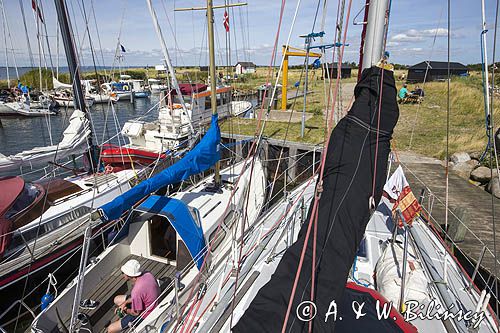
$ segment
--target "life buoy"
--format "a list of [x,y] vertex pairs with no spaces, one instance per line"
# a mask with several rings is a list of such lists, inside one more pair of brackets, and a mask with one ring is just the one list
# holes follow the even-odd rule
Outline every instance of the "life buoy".
[[104,169],[105,174],[109,174],[113,172],[113,168],[114,169],[112,165],[109,164],[105,166],[105,171]]
[[47,97],[44,95],[40,95],[38,98],[38,99],[40,103],[44,103],[47,102]]
[[178,103],[175,103],[172,105],[173,109],[181,109],[182,107],[182,105]]
[[124,91],[128,91],[129,90],[129,86],[128,85],[124,85],[123,88]]

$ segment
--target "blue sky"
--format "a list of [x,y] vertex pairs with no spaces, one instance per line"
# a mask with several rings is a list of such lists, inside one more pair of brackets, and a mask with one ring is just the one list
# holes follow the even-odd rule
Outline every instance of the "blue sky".
[[[118,38],[125,49],[122,66],[160,65],[162,57],[145,0],[83,0],[89,20],[89,29],[98,65],[112,65]],[[427,59],[446,60],[447,12],[447,0],[393,0],[388,40],[388,47],[393,63],[413,64]],[[279,17],[280,0],[247,0],[248,6],[229,10],[231,31],[231,62],[242,61],[252,61],[259,65],[269,65]],[[173,62],[177,65],[204,65],[208,62],[206,32],[206,18],[204,11],[174,12],[173,8],[202,6],[207,3],[203,0],[153,0]],[[477,0],[456,0],[452,2],[451,27],[451,60],[466,63],[480,63],[481,2]],[[10,66],[14,63],[13,52],[18,66],[30,65],[21,13],[18,1],[4,0],[8,26],[7,35],[8,54]],[[80,38],[77,44],[81,49],[80,58],[83,65],[92,65],[89,39],[85,36],[86,26],[83,13],[82,0],[67,0],[75,34]],[[309,33],[312,28],[318,0],[302,0],[299,9],[299,14],[292,32],[291,46],[303,47],[303,40],[297,35]],[[350,46],[346,48],[345,60],[358,62],[361,26],[352,24],[353,18],[362,8],[365,0],[353,0],[350,19],[348,23],[348,42]],[[36,0],[42,5],[54,66],[57,62],[56,17],[53,0]],[[36,36],[37,29],[30,0],[23,0],[32,50],[35,55],[35,63],[38,64],[38,42]],[[225,62],[225,34],[222,22],[224,10],[215,10],[216,42],[218,49],[217,63]],[[338,0],[329,0],[325,17],[325,43],[333,42]],[[287,0],[284,18],[278,45],[284,44],[290,31],[292,19],[298,0]],[[487,33],[490,62],[493,45],[494,0],[486,0],[487,21],[491,32]],[[0,35],[0,64],[5,64],[5,53],[4,24],[2,24]],[[323,15],[322,8],[324,0],[320,0],[321,4],[315,30],[319,32]],[[59,60],[61,66],[67,65],[61,45]],[[301,63],[303,59],[294,59],[291,63]],[[214,0],[215,4],[223,4],[223,0]],[[45,45],[46,60],[49,65],[48,53]],[[94,21],[92,8],[96,17]]]

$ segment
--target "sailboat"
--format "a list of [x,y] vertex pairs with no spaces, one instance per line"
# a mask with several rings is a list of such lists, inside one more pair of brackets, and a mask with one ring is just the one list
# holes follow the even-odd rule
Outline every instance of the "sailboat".
[[[80,274],[33,322],[31,331],[51,331],[63,326],[78,329],[102,330],[113,320],[114,314],[113,300],[117,292],[122,292],[126,285],[120,274],[120,265],[132,258],[138,260],[144,268],[154,273],[160,281],[161,298],[170,302],[174,299],[189,297],[187,292],[181,292],[179,285],[203,287],[207,284],[198,277],[221,269],[226,266],[228,255],[241,228],[252,225],[259,215],[264,205],[266,190],[266,180],[264,170],[257,155],[218,172],[220,134],[216,103],[215,89],[212,95],[213,111],[210,127],[199,143],[180,160],[157,175],[145,181],[97,210],[99,218],[105,221],[114,220],[127,210],[131,210],[123,226],[116,235],[111,245],[88,266],[83,265]],[[171,196],[151,195],[157,190],[170,184],[185,180],[190,176],[206,170],[216,163],[215,174]],[[152,312],[140,323],[146,327],[157,319]],[[157,23],[156,16],[150,0],[148,4],[155,25]],[[211,47],[211,66],[215,70],[215,56]],[[86,263],[86,258],[82,257],[82,262]],[[94,304],[90,309],[86,304]]]
[[[170,306],[171,316],[162,314],[151,329],[163,332],[317,332],[499,332],[498,317],[488,304],[488,292],[476,290],[470,278],[449,251],[446,244],[422,216],[404,217],[419,203],[407,196],[410,192],[399,168],[386,184],[391,135],[398,118],[395,83],[391,68],[383,57],[383,48],[380,42],[377,47],[366,44],[361,77],[355,89],[355,101],[347,116],[342,119],[334,129],[324,153],[322,171],[317,180],[311,179],[291,193],[292,199],[285,198],[268,214],[264,214],[257,226],[241,237],[242,256],[238,279],[229,279],[220,285],[212,284],[191,302],[196,306],[184,307],[177,314],[173,301]],[[370,1],[370,17],[384,21],[387,2]],[[373,32],[385,24],[372,21],[367,29],[367,41],[380,40],[384,31]],[[307,218],[297,213],[300,200],[309,206]],[[135,328],[148,329],[140,324]],[[383,197],[383,189],[390,195]]]
[[[250,101],[232,101],[232,86],[219,86],[214,72],[211,76],[210,86],[204,84],[178,83],[159,25],[155,25],[164,52],[168,71],[172,82],[170,91],[163,91],[160,100],[160,104],[157,121],[149,122],[134,120],[130,120],[125,123],[121,131],[122,135],[128,138],[130,144],[120,147],[113,147],[103,150],[102,157],[107,163],[123,165],[124,160],[138,161],[151,158],[168,150],[176,150],[184,146],[190,141],[194,139],[194,135],[211,122],[211,115],[216,107],[220,120],[229,117],[244,115],[254,107]],[[148,80],[153,92],[155,88],[151,84],[156,81]],[[215,92],[215,105],[212,101],[212,96]]]
[[[22,170],[26,166],[46,165],[85,151],[90,165],[89,170],[77,170],[58,165],[63,168],[71,169],[74,174],[64,179],[46,178],[29,183],[20,177],[0,177],[0,185],[11,190],[0,197],[1,242],[0,255],[0,290],[3,296],[1,307],[2,326],[11,314],[17,313],[18,306],[25,305],[21,291],[29,279],[35,279],[46,276],[48,268],[54,269],[78,249],[83,241],[83,231],[89,220],[89,213],[95,207],[109,201],[130,188],[138,177],[142,177],[148,169],[138,166],[133,170],[116,169],[99,171],[95,157],[90,122],[87,117],[83,94],[80,83],[78,67],[71,30],[65,6],[61,5],[57,8],[75,94],[75,100],[78,108],[74,110],[67,128],[60,143],[52,146],[35,148],[10,156],[0,155],[0,171]],[[92,231],[99,234],[105,226],[101,224],[92,224]]]

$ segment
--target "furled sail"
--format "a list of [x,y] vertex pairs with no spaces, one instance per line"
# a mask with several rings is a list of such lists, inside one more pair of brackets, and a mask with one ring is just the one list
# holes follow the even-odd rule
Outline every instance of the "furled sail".
[[206,170],[215,164],[220,158],[219,146],[220,140],[220,129],[218,125],[218,115],[213,115],[210,128],[199,143],[180,160],[155,176],[144,181],[108,203],[99,208],[102,217],[107,221],[119,218],[121,214],[129,209],[141,199],[167,185],[174,184],[186,179],[192,175],[197,174]]
[[[341,304],[349,271],[353,263],[356,251],[361,240],[370,217],[369,201],[372,194],[377,204],[380,200],[386,175],[388,155],[390,151],[390,140],[399,115],[396,99],[396,90],[393,72],[373,67],[364,70],[355,90],[355,101],[347,116],[342,119],[333,131],[329,143],[323,180],[323,189],[319,202],[317,225],[316,254],[314,289],[314,301],[317,311],[312,323],[312,332],[332,332],[336,323],[332,320],[325,322],[325,316],[332,301]],[[285,318],[309,223],[304,223],[297,241],[287,250],[270,280],[258,293],[248,309],[233,330],[235,332],[281,332]],[[285,331],[290,332],[298,332],[309,331],[309,322],[301,321],[297,314],[298,306],[301,302],[310,300],[311,296],[312,260],[313,238],[312,233],[308,241],[302,266]],[[379,101],[381,93],[381,113],[379,119]],[[380,79],[383,72],[383,85]]]
[[70,118],[69,124],[63,133],[63,137],[59,144],[45,147],[38,147],[12,155],[8,156],[0,154],[0,172],[18,169],[23,166],[41,164],[58,159],[62,159],[73,154],[79,154],[87,150],[87,138],[91,132],[90,123],[83,112],[75,109]]

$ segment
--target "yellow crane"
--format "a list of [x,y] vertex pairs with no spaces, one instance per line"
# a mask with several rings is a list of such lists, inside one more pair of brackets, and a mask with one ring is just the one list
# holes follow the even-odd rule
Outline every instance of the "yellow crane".
[[290,56],[305,57],[321,58],[322,54],[309,51],[309,53],[305,50],[289,46],[290,45],[283,45],[282,51],[284,56],[283,67],[282,93],[282,100],[281,107],[282,111],[285,111],[287,107],[287,95],[288,73],[288,62]]

